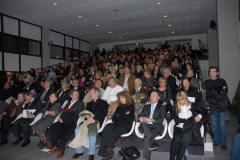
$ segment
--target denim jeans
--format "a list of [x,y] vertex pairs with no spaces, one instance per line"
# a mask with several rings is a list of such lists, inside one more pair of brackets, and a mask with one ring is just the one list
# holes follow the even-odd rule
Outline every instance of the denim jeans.
[[[89,149],[88,154],[90,155],[94,155],[95,153],[96,138],[96,134],[94,137],[94,135],[90,135],[92,136],[89,136]],[[80,147],[76,149],[76,153],[83,153],[83,149],[84,151],[83,147]],[[76,136],[81,126],[79,124],[75,130],[75,134]]]
[[238,123],[240,123],[240,96],[236,95],[235,94],[236,103],[237,111],[238,115],[237,113],[238,117]]
[[210,116],[212,123],[212,131],[214,138],[214,144],[217,144],[221,146],[226,146],[226,112],[220,112],[214,111],[214,114],[210,115]]
[[240,154],[239,150],[240,146],[240,133],[237,133],[234,138],[232,146],[231,160],[240,160]]

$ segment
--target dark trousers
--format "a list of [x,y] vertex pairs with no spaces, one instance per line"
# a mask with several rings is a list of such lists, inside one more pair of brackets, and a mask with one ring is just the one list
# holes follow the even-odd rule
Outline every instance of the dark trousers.
[[21,123],[23,126],[23,131],[22,135],[23,139],[28,140],[29,140],[30,136],[31,127],[28,125],[33,122],[34,119],[32,117],[31,119],[25,118],[21,118],[19,119],[15,122],[14,123],[13,128],[14,126],[14,135],[16,135],[19,139],[21,136]]
[[7,139],[7,137],[8,131],[10,127],[12,121],[15,121],[13,120],[17,117],[16,116],[12,117],[9,116],[11,115],[4,115],[3,117],[2,115],[1,126],[1,137],[2,141],[8,140]]
[[141,123],[139,129],[140,132],[145,134],[144,139],[144,146],[143,157],[147,158],[146,159],[146,160],[150,160],[151,158],[151,151],[148,150],[149,146],[150,148],[154,142],[154,138],[158,136],[159,135],[159,131],[153,126],[155,125],[145,123]]
[[131,127],[131,125],[123,126],[124,125],[119,126],[114,123],[109,123],[111,124],[106,125],[102,133],[102,139],[98,154],[99,156],[104,157],[106,155],[108,146],[110,148],[111,148],[115,147],[115,143],[121,136],[121,135],[126,133],[130,131]]
[[240,125],[240,96],[236,95],[235,94],[236,103],[237,111],[238,115],[237,113],[238,118],[238,122]]
[[183,157],[185,153],[187,147],[184,146],[177,141],[173,138],[171,143],[170,154],[170,160],[182,160]]
[[62,123],[57,122],[53,124],[50,127],[50,137],[51,143],[53,147],[57,147],[60,150],[65,151],[65,147],[67,142],[68,142],[71,135],[74,129],[74,128],[66,124],[62,124]]

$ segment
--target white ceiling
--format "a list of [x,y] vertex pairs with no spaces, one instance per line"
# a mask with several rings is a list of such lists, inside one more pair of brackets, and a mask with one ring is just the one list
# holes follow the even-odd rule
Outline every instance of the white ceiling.
[[[183,35],[207,33],[209,26],[211,20],[216,20],[216,0],[0,0],[0,12],[20,19],[77,37],[95,43],[101,43],[139,39],[163,37]],[[115,13],[114,9],[118,9],[119,11]],[[167,14],[167,18],[162,17]],[[160,5],[156,4],[161,1]],[[23,10],[22,14],[18,13]],[[56,7],[53,3],[57,3]],[[208,10],[208,12],[204,12],[204,10]],[[78,18],[78,16],[82,16],[82,18]],[[131,23],[127,21],[131,19]],[[167,26],[171,23],[171,27]],[[99,28],[95,26],[99,24]],[[46,23],[51,21],[51,24]]]

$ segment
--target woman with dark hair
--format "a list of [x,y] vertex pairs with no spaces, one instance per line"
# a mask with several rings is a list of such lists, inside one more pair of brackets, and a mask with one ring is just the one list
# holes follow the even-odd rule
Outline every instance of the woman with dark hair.
[[29,74],[32,76],[30,77],[35,77],[35,71],[32,67],[29,72]]
[[49,73],[48,74],[50,78],[50,79],[54,79],[56,75],[56,73],[54,71],[53,67],[50,67],[49,69]]
[[126,133],[130,131],[131,129],[134,117],[134,107],[132,98],[128,92],[126,91],[122,91],[117,94],[119,106],[117,108],[112,118],[113,123],[108,123],[110,124],[106,125],[102,133],[102,139],[98,154],[99,156],[103,157],[103,160],[107,160],[112,158],[114,154],[113,147],[115,147],[115,143],[121,136],[121,135]]
[[190,85],[190,81],[189,78],[183,78],[181,82],[183,87],[178,91],[182,91],[186,93],[189,99],[192,103],[194,103],[200,107],[201,107],[200,93],[198,92],[198,88],[194,87]]
[[32,129],[36,131],[40,138],[40,142],[38,144],[39,148],[45,148],[46,144],[46,139],[45,132],[48,127],[53,123],[57,115],[60,113],[61,109],[61,102],[60,104],[57,100],[58,98],[58,94],[55,92],[51,94],[49,98],[49,102],[46,103],[45,107],[41,110],[42,115],[41,119],[36,122],[32,127]]
[[60,70],[62,69],[58,66],[56,66],[55,70],[56,76],[57,76],[61,75]]
[[150,70],[148,69],[144,71],[144,74],[142,80],[142,84],[143,88],[147,89],[148,93],[150,93],[153,89],[154,91],[155,83]]
[[43,74],[47,72],[45,68],[42,68],[42,76],[43,76],[45,75]]

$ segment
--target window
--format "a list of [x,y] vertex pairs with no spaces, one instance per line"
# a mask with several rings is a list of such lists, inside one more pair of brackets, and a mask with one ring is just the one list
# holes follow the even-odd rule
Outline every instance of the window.
[[18,40],[16,36],[13,36],[7,35],[5,33],[4,38],[4,51],[7,52],[13,53],[17,53],[17,42]]
[[78,60],[79,58],[79,51],[77,50],[73,50],[73,60]]
[[54,46],[50,46],[50,57],[52,58],[63,59],[63,48],[61,47]]
[[33,55],[40,56],[40,42],[30,40],[26,39],[21,39],[20,42],[20,53],[23,54]]
[[65,59],[67,60],[71,60],[71,49],[65,49]]
[[80,59],[85,59],[83,58],[89,57],[89,53],[87,52],[81,52],[80,55]]

